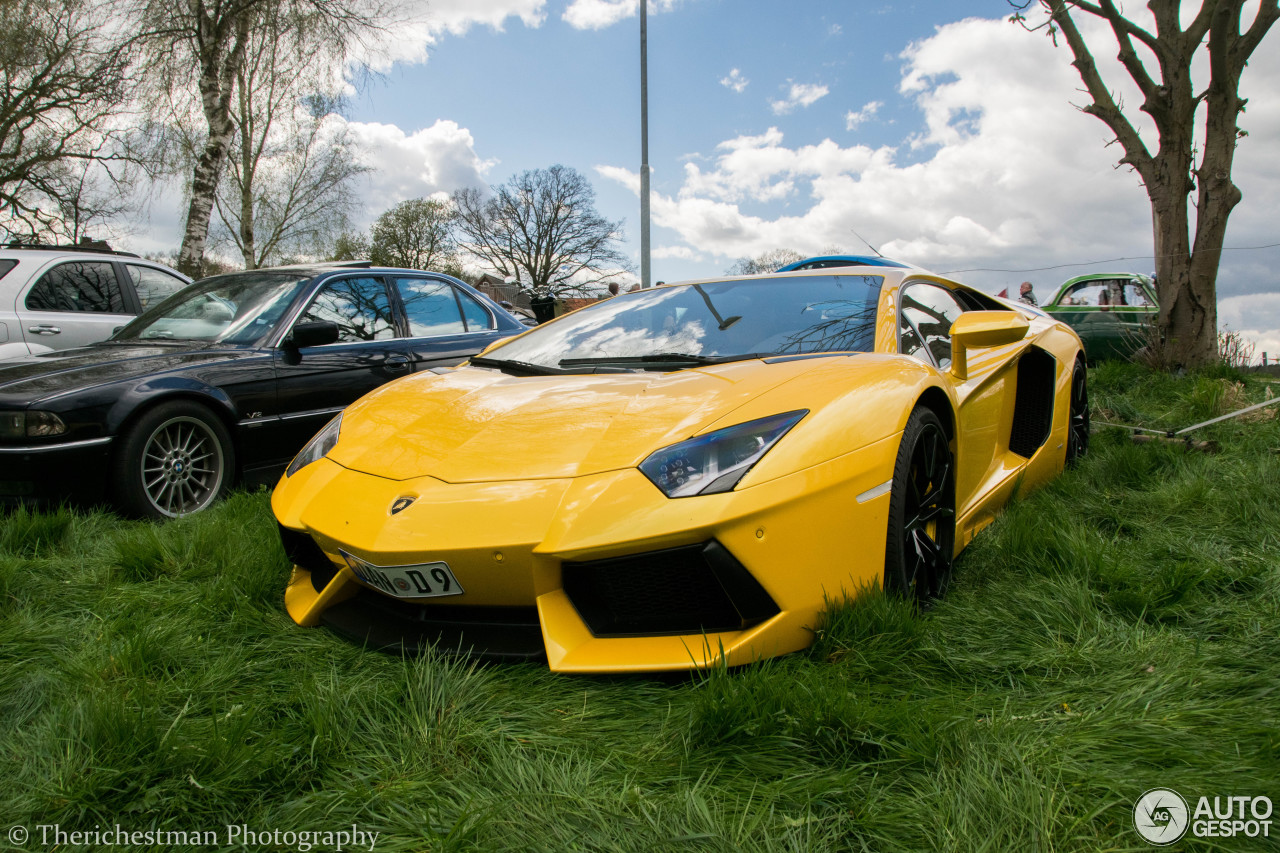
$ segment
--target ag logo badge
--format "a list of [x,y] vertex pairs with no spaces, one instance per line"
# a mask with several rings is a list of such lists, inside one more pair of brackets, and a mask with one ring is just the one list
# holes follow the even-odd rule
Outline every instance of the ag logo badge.
[[417,498],[406,496],[405,497],[401,497],[394,501],[391,507],[390,512],[391,515],[397,514],[410,506]]
[[1171,844],[1181,839],[1187,830],[1189,821],[1189,811],[1186,802],[1177,792],[1167,788],[1155,788],[1144,793],[1135,804],[1133,815],[1135,829],[1145,840],[1154,845],[1162,846]]

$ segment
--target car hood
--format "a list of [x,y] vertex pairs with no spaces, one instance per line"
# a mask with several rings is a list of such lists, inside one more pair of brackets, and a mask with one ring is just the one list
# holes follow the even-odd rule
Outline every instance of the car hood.
[[411,377],[380,388],[346,409],[338,443],[327,456],[347,468],[395,480],[429,476],[453,483],[563,478],[634,467],[653,451],[695,435],[722,419],[732,426],[732,413],[743,404],[813,368],[815,361],[805,360],[766,364],[757,360],[667,373],[642,373],[511,377],[495,370],[466,367],[441,375]]
[[172,370],[186,366],[239,357],[249,353],[242,348],[204,345],[199,346],[106,343],[80,348],[49,352],[0,363],[0,401],[26,403],[65,393]]

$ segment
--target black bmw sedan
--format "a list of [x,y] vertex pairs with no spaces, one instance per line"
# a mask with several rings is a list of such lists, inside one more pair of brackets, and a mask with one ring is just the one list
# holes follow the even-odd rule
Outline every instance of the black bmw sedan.
[[455,365],[499,339],[519,333],[527,327],[497,304],[458,280],[433,272],[317,264],[220,275],[192,284],[140,315],[108,340],[94,345],[0,362],[0,503],[57,500],[95,502],[106,498],[127,513],[147,517],[174,517],[204,509],[236,482],[269,483],[311,436],[347,405],[379,385],[414,372]]

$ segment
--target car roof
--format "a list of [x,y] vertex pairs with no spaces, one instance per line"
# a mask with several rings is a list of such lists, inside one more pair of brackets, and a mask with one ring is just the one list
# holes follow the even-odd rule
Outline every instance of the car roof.
[[775,272],[785,272],[796,271],[803,267],[811,265],[823,265],[828,267],[859,266],[908,268],[912,265],[879,256],[855,255],[829,255],[810,257],[778,268]]

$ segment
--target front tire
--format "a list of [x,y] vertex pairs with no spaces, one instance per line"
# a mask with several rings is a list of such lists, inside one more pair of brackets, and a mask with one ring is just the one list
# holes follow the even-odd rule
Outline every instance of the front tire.
[[885,564],[884,590],[924,605],[941,595],[950,579],[955,546],[955,501],[954,462],[945,428],[936,414],[928,408],[918,406],[910,416],[902,437],[895,466],[890,504]]
[[121,508],[131,515],[158,519],[178,517],[202,510],[223,496],[229,488],[235,468],[234,451],[230,434],[219,418],[202,405],[188,401],[171,401],[159,405],[143,414],[124,434],[114,462],[114,480],[117,500]]

